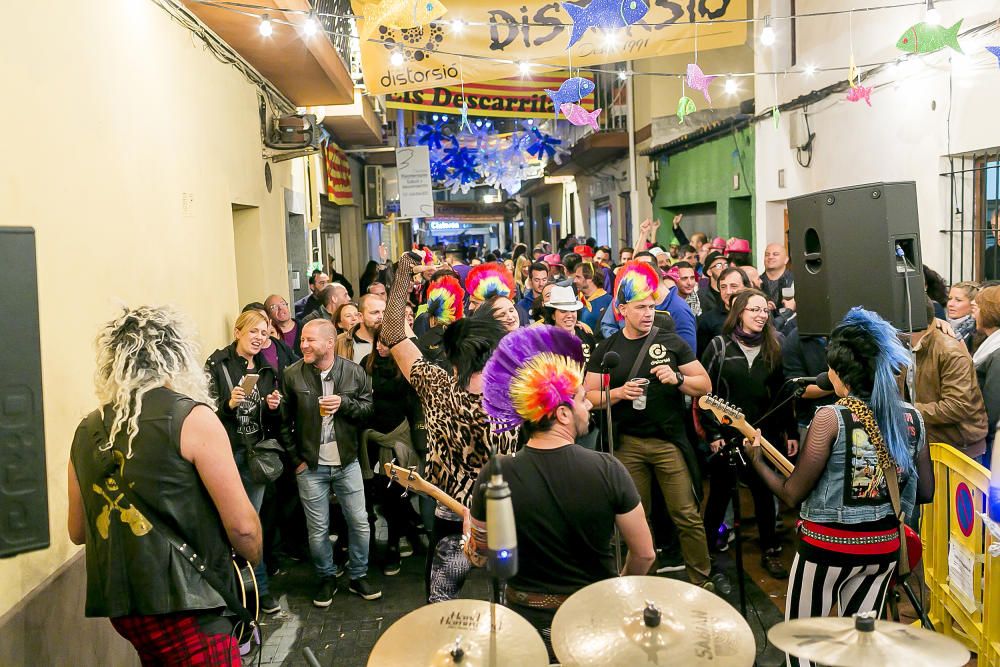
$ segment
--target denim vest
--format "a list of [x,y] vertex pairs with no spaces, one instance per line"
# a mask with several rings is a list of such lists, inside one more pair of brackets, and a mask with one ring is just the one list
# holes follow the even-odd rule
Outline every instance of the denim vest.
[[[804,519],[821,523],[835,523],[854,524],[878,520],[894,514],[885,480],[876,486],[872,484],[871,474],[877,467],[877,456],[861,423],[847,407],[831,406],[836,410],[839,424],[838,433],[822,476],[801,506],[800,516]],[[915,467],[916,453],[926,445],[923,420],[919,412],[908,403],[903,404],[909,439],[909,451]],[[912,513],[916,496],[917,475],[914,467],[913,473],[899,473],[901,506],[908,518]]]

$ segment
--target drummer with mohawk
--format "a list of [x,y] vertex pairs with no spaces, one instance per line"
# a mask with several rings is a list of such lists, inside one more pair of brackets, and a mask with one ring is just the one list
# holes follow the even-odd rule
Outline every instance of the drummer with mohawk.
[[[484,406],[496,433],[519,428],[529,438],[526,446],[514,456],[500,456],[492,463],[509,486],[516,525],[519,571],[507,584],[506,605],[531,622],[542,635],[552,659],[550,628],[556,610],[571,594],[592,583],[618,575],[610,543],[616,525],[629,549],[621,575],[646,575],[656,555],[637,489],[624,466],[612,457],[573,444],[588,431],[590,404],[585,395],[582,347],[578,337],[552,326],[539,326],[510,332],[501,342],[484,369]],[[476,482],[471,511],[473,536],[466,548],[473,560],[481,562],[486,549],[485,498],[489,464]]]

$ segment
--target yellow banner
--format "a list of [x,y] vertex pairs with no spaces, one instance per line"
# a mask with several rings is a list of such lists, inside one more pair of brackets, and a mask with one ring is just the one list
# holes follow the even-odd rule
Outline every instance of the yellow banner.
[[[564,72],[554,72],[525,79],[517,78],[478,83],[467,83],[463,86],[443,86],[420,90],[386,94],[385,107],[457,115],[461,113],[463,100],[467,103],[469,116],[480,116],[522,118],[535,118],[554,115],[555,111],[552,101],[544,92],[545,88],[557,90],[569,75]],[[593,91],[576,103],[588,111],[593,111],[595,107]],[[582,78],[592,81],[592,75],[586,72],[580,72]]]
[[[510,5],[494,0],[453,0],[444,16],[436,22],[416,28],[398,28],[382,25],[372,28],[359,19],[359,33],[372,35],[360,42],[363,74],[368,93],[375,95],[455,85],[462,82],[492,81],[516,75],[519,62],[530,62],[535,73],[574,66],[586,67],[613,62],[693,52],[696,38],[699,51],[742,45],[746,42],[748,30],[745,22],[703,23],[707,21],[746,19],[748,0],[648,0],[650,7],[643,19],[617,34],[611,43],[597,28],[592,28],[568,51],[572,19],[559,2],[527,1]],[[404,61],[397,67],[389,62],[394,52],[402,55]],[[451,26],[454,20],[483,25],[465,25],[460,31]],[[363,16],[361,2],[353,0],[354,12]],[[383,0],[383,3],[406,3],[412,0]]]

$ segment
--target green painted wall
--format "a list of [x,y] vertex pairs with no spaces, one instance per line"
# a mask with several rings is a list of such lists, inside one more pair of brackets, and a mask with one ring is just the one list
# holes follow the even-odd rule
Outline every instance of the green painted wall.
[[[658,240],[665,245],[671,237],[670,222],[676,213],[684,213],[686,208],[693,207],[702,210],[708,205],[715,205],[717,223],[715,233],[723,238],[736,237],[747,239],[754,245],[754,184],[754,145],[752,128],[745,128],[737,132],[694,147],[689,150],[659,159],[659,186],[653,202],[654,213],[662,222]],[[739,174],[739,190],[733,190],[734,177]],[[690,235],[692,230],[684,229]]]

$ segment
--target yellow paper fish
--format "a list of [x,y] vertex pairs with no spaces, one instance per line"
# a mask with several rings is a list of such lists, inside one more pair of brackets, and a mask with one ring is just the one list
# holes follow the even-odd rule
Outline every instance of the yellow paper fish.
[[854,56],[851,52],[849,64],[848,82],[851,88],[856,88],[858,85],[858,74]]
[[380,26],[404,29],[426,25],[440,18],[447,12],[447,8],[438,0],[384,0],[373,2],[366,2],[362,0],[352,0],[352,8],[355,14],[364,18],[359,24],[360,36],[364,39],[377,32]]

